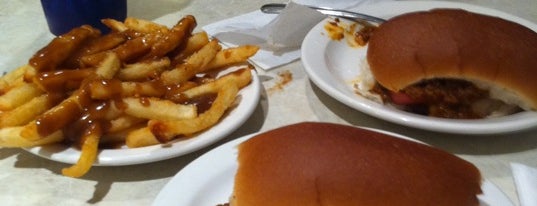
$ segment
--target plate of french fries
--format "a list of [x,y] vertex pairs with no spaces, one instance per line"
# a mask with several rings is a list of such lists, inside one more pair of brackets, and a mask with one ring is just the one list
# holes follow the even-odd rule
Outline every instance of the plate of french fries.
[[111,33],[103,34],[97,29],[84,25],[57,37],[31,57],[27,64],[10,71],[5,69],[0,81],[0,147],[18,147],[45,158],[74,165],[61,170],[63,176],[80,177],[87,173],[92,166],[114,166],[138,164],[157,161],[179,156],[207,146],[226,136],[242,125],[257,107],[261,90],[261,86],[253,66],[247,60],[256,53],[259,48],[253,45],[242,45],[224,48],[217,39],[211,38],[203,31],[194,31],[197,25],[195,17],[187,14],[171,27],[150,21],[129,17],[122,21],[103,19],[103,23],[111,29]]

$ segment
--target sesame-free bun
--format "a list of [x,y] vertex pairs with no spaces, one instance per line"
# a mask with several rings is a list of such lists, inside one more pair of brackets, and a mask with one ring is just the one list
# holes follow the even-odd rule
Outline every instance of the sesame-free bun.
[[230,206],[307,206],[330,205],[344,206],[371,205],[379,206],[388,205],[411,206],[430,205],[455,205],[462,206],[479,204],[476,195],[480,193],[481,176],[477,168],[470,163],[449,153],[423,144],[360,128],[329,123],[304,122],[279,128],[255,136],[238,146],[238,169],[235,177],[233,193],[230,202]]
[[434,10],[409,13],[397,16],[380,25],[374,32],[368,44],[367,60],[372,73],[378,83],[390,90],[397,91],[425,79],[444,78],[464,79],[491,90],[492,96],[520,106],[525,109],[537,110],[537,32],[516,23],[496,17],[479,14],[457,9],[434,9]]

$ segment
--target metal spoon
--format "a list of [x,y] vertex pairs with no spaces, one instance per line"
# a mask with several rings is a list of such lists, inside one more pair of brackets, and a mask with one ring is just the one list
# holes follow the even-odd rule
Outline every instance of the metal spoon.
[[[362,20],[378,23],[382,23],[386,21],[385,19],[380,18],[364,14],[349,11],[327,8],[321,7],[317,7],[307,6],[318,11],[326,15],[332,16],[339,17],[352,20]],[[276,14],[280,13],[286,6],[286,4],[280,3],[269,3],[271,4],[266,4],[261,7],[260,10],[265,13],[269,13]]]

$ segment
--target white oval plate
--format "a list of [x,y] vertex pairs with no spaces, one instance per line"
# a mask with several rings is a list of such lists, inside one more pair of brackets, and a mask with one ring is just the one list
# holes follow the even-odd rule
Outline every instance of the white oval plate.
[[[212,150],[196,159],[176,174],[165,186],[158,194],[152,205],[157,206],[187,205],[206,206],[215,206],[219,204],[227,203],[231,194],[233,189],[234,179],[238,165],[237,164],[237,152],[236,147],[242,142],[258,134],[259,133],[245,136],[226,143]],[[490,182],[485,180],[482,185],[483,194],[478,197],[482,206],[509,206],[513,205],[506,195]],[[401,135],[374,129],[371,130],[391,135],[399,138],[416,141]]]
[[[252,82],[247,86],[239,91],[239,95],[240,103],[230,111],[215,125],[209,129],[201,133],[191,137],[182,139],[178,139],[164,145],[156,145],[138,148],[130,148],[124,147],[117,149],[104,149],[100,150],[94,166],[110,166],[131,165],[159,161],[183,155],[197,150],[207,146],[225,137],[242,125],[251,115],[257,106],[259,101],[261,89],[261,84],[256,72],[252,70]],[[80,156],[80,150],[69,146],[58,144],[28,148],[29,152],[51,160],[72,164],[76,163]]]
[[[359,111],[384,120],[411,127],[441,132],[464,134],[491,134],[504,133],[528,129],[537,125],[537,112],[523,112],[503,117],[497,118],[474,120],[457,120],[429,117],[410,113],[385,105],[380,104],[357,95],[353,89],[352,81],[358,75],[361,65],[364,61],[367,47],[359,48],[351,48],[343,41],[333,41],[327,35],[323,28],[328,18],[315,26],[307,35],[302,44],[302,60],[306,72],[312,81],[321,89],[333,98]],[[387,19],[400,14],[421,10],[428,10],[434,8],[459,8],[475,12],[496,16],[516,22],[537,31],[537,25],[525,20],[496,10],[460,3],[444,2],[414,1],[409,2],[389,1],[354,9],[352,10]]]

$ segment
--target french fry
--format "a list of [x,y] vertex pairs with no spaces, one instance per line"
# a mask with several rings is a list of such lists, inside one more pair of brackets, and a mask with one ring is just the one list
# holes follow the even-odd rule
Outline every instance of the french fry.
[[0,110],[5,111],[13,109],[21,105],[35,97],[38,96],[44,92],[38,88],[35,84],[31,83],[23,83],[18,86],[9,90],[9,91],[1,96],[0,97]]
[[33,141],[41,139],[59,130],[64,127],[70,123],[75,121],[79,118],[81,114],[83,109],[81,108],[80,101],[85,101],[85,91],[81,90],[77,90],[77,91],[57,105],[53,107],[37,117],[36,120],[26,124],[21,132],[21,136],[29,140],[33,140]]
[[232,105],[238,92],[238,88],[232,84],[223,86],[218,92],[217,97],[211,106],[209,110],[198,116],[197,118],[185,120],[171,120],[166,121],[153,119],[149,121],[148,126],[150,130],[160,142],[167,142],[179,135],[190,135],[204,130],[217,123],[226,110]]
[[24,65],[8,73],[7,73],[1,77],[0,78],[0,93],[2,94],[7,92],[10,88],[12,86],[17,83],[19,83],[23,81],[23,77],[28,67],[31,67],[28,65]]
[[116,100],[112,99],[110,99],[105,101],[101,101],[101,103],[102,107],[99,106],[95,107],[98,111],[99,115],[98,115],[101,120],[106,121],[110,121],[111,124],[107,131],[109,131],[114,128],[113,122],[114,120],[123,116],[126,116],[121,108],[118,108],[115,103]]
[[23,77],[24,82],[29,82],[33,80],[36,76],[36,75],[38,72],[35,67],[28,65],[24,74]]
[[177,104],[169,100],[165,100],[157,98],[152,97],[148,97],[136,98],[131,97],[129,98],[124,98],[122,103],[126,105],[124,111],[127,114],[135,117],[147,119],[172,120],[185,119],[189,119],[193,118],[197,116],[197,109],[195,105],[187,105]]
[[161,82],[157,81],[147,81],[143,82],[122,82],[121,87],[122,88],[121,92],[121,96],[126,97],[140,96],[144,97],[159,97],[163,95],[164,95],[165,90],[161,88],[163,88],[164,87]]
[[147,80],[150,78],[158,77],[158,75],[170,66],[170,62],[169,58],[165,57],[153,61],[147,62],[147,61],[131,64],[126,65],[120,70],[118,74],[118,78],[124,81],[140,81]]
[[97,80],[91,81],[89,82],[86,87],[86,92],[87,90],[89,94],[91,99],[100,100],[104,100],[121,97],[120,94],[122,93],[121,88],[121,86],[122,82],[114,79],[115,80],[111,80],[99,79],[101,80]]
[[116,53],[122,62],[129,62],[144,55],[151,50],[151,46],[155,43],[159,36],[155,34],[149,34],[137,37],[127,41],[124,43],[113,49],[81,57],[80,60],[81,64],[87,66],[91,67],[99,65],[102,60],[106,57],[106,53],[112,51]]
[[128,40],[129,36],[127,34],[120,32],[113,32],[100,37],[100,38],[93,39],[87,43],[83,45],[83,47],[79,49],[71,55],[69,57],[62,65],[63,68],[70,69],[82,68],[87,67],[81,60],[82,57],[106,51],[114,48]]
[[[142,127],[146,127],[146,120],[142,120],[144,121],[137,123],[139,124],[130,124],[135,122],[127,122],[126,125],[119,125],[117,126],[124,127],[126,128],[119,130],[112,129],[109,129],[107,133],[101,137],[100,142],[101,145],[107,145],[108,147],[112,146],[113,147],[121,147],[125,145],[130,148],[126,143],[128,134]],[[143,119],[138,119],[141,120]],[[129,126],[127,127],[124,126]]]
[[85,47],[80,49],[80,55],[79,53],[75,53],[75,58],[78,58],[85,55],[92,54],[104,51],[110,50],[114,48],[128,40],[128,36],[124,33],[118,32],[114,33],[110,33],[94,40],[88,43]]
[[172,65],[176,65],[182,63],[184,60],[195,52],[199,50],[210,41],[208,36],[207,33],[202,31],[203,32],[198,32],[189,37],[184,47],[180,47],[173,51],[171,55],[172,56]]
[[147,35],[135,38],[126,42],[126,43],[121,45],[114,49],[114,51],[119,57],[123,62],[128,62],[132,60],[142,56],[151,50],[152,45],[153,45],[158,38],[158,35],[148,34]]
[[165,33],[169,31],[169,30],[166,26],[162,25],[149,21],[146,20],[129,17],[127,17],[124,21],[124,25],[129,29],[142,33],[149,33],[147,34],[154,33]]
[[130,148],[135,148],[142,147],[159,144],[161,143],[153,134],[148,127],[144,125],[144,126],[138,129],[129,132],[125,140],[126,145]]
[[205,70],[207,71],[232,65],[245,62],[259,50],[259,47],[254,45],[244,45],[242,46],[234,47],[226,49],[219,51],[213,59],[206,65]]
[[193,68],[199,67],[203,67],[209,63],[215,56],[222,48],[218,43],[218,40],[214,39],[213,39],[199,50],[197,51],[186,59],[184,64],[191,65],[193,66]]
[[101,34],[98,30],[88,26],[83,26],[74,29],[63,35],[57,37],[52,40],[49,44],[39,51],[29,60],[29,64],[37,70],[35,71],[51,71],[57,68],[61,63],[68,58],[70,54],[77,50],[89,38],[94,38]]
[[8,127],[0,129],[0,147],[31,147],[38,146],[55,143],[62,141],[64,137],[62,131],[58,131],[51,134],[45,137],[35,141],[30,141],[19,135],[23,129],[22,125],[16,127]]
[[[166,90],[162,83],[158,81],[132,82],[108,81],[94,81],[89,84],[89,91],[92,99],[98,99],[102,100],[121,97],[159,97],[165,94]],[[114,89],[109,89],[112,87]]]
[[[86,67],[92,67],[96,66],[104,59],[106,52],[107,51],[102,51],[104,52],[93,53],[95,54],[89,54],[81,57],[79,61],[81,65],[83,65]],[[123,43],[122,45],[124,45]]]
[[79,88],[83,80],[89,76],[94,75],[96,69],[89,69],[60,70],[45,72],[41,72],[35,76],[32,80],[41,90],[48,92],[52,92],[71,91],[75,89]]
[[51,108],[57,100],[58,98],[52,96],[48,94],[43,94],[43,95],[36,97],[24,104],[14,109],[0,114],[0,128],[25,125],[30,122],[34,119],[39,115]]
[[129,29],[123,22],[115,20],[116,19],[110,19],[106,18],[108,19],[102,19],[101,22],[114,32],[121,32],[125,31]]
[[192,55],[182,64],[171,70],[163,72],[161,75],[161,78],[165,85],[175,84],[187,81],[198,73],[202,71],[205,66],[211,61],[219,50],[221,50],[221,46],[219,45],[217,40],[212,40],[198,51]]
[[119,71],[121,64],[121,63],[117,54],[113,52],[108,52],[105,58],[101,63],[96,69],[96,75],[100,78],[106,79],[110,79],[114,77],[115,74]]
[[135,117],[128,115],[122,115],[110,121],[110,128],[108,128],[108,132],[113,133],[119,132],[125,130],[126,130],[134,126],[146,121],[145,119]]
[[227,85],[234,85],[238,87],[238,88],[242,88],[250,83],[251,79],[251,74],[250,69],[241,69],[236,71],[229,74],[223,76],[211,82],[194,87],[181,93],[187,98],[191,98],[205,94],[210,93],[214,93],[216,88],[223,87]]
[[195,19],[192,15],[187,15],[180,20],[170,31],[164,34],[165,36],[158,41],[152,46],[151,51],[142,59],[155,59],[160,58],[167,54],[168,52],[172,51],[184,42],[185,42],[186,38],[192,31],[197,24]]
[[[85,134],[90,134],[84,136],[81,138],[82,142],[80,158],[78,159],[77,163],[67,168],[62,169],[62,174],[66,176],[73,177],[80,177],[87,173],[96,159],[97,157],[99,141],[101,134],[101,128],[96,128],[97,131],[89,132],[85,132]],[[98,124],[94,126],[99,127]]]

